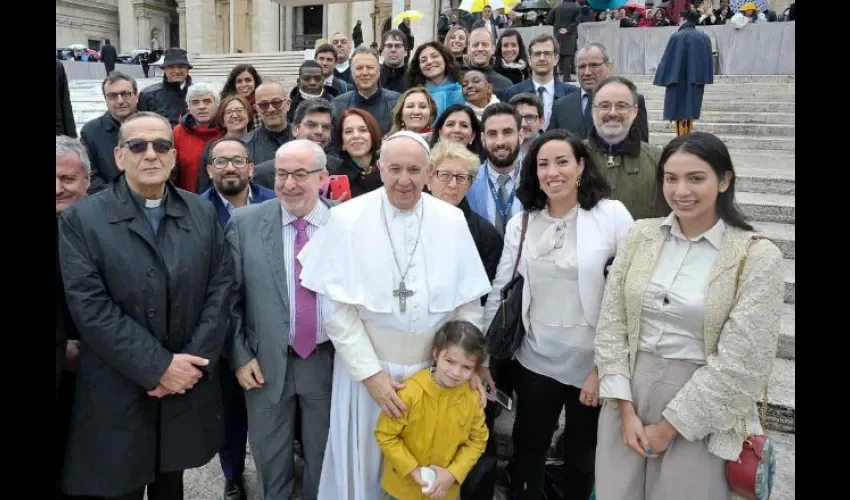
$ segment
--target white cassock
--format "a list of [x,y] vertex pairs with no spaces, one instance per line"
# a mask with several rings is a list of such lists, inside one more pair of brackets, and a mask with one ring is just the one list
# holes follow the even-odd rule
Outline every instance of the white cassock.
[[[385,189],[381,188],[333,208],[327,224],[320,229],[298,256],[302,264],[301,284],[320,295],[324,327],[336,349],[329,437],[325,452],[318,494],[319,500],[377,500],[381,494],[382,455],[373,433],[381,411],[361,381],[384,369],[395,382],[401,382],[432,363],[430,348],[436,331],[450,319],[466,320],[480,327],[483,319],[480,297],[489,293],[491,286],[461,210],[424,193],[413,210],[402,212],[389,203]],[[402,313],[399,298],[393,295],[406,268],[413,257],[404,285],[415,293],[406,300],[406,311]],[[414,253],[420,221],[422,226],[420,240]],[[388,236],[387,225],[392,236],[392,248]],[[391,255],[394,248],[399,266]],[[386,225],[381,214],[382,208],[386,216]]]

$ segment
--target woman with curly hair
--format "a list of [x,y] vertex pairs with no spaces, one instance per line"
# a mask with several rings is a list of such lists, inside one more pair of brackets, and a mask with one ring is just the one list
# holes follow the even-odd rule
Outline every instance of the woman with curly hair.
[[461,77],[460,66],[443,44],[434,41],[419,45],[411,58],[406,82],[408,87],[423,86],[430,92],[437,106],[437,114],[432,118],[436,119],[445,109],[454,104],[465,102],[460,83]]

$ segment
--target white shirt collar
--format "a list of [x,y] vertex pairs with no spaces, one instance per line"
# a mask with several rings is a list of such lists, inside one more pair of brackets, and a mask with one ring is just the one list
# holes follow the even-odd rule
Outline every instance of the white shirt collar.
[[688,238],[682,233],[676,214],[671,212],[662,223],[662,227],[668,227],[670,235],[685,241],[698,242],[705,238],[708,242],[718,250],[721,248],[726,228],[726,223],[720,218],[713,227],[698,236],[694,238]]
[[542,86],[546,89],[548,95],[554,97],[555,86],[555,82],[554,78],[544,85],[542,85],[536,81],[532,77],[532,81],[534,85],[535,94],[538,92],[538,88]]
[[[226,199],[217,189],[213,188],[216,193],[226,208],[231,211],[233,210],[233,207],[229,200]],[[248,187],[248,204],[253,203],[253,192],[249,182]]]
[[342,63],[338,63],[336,66],[336,70],[341,73],[342,73],[349,69],[350,64],[350,60],[346,60]]
[[[317,199],[313,208],[304,219],[305,219],[313,226],[318,227],[322,225],[323,223],[324,210],[327,208],[321,200]],[[296,220],[298,218],[290,213],[282,203],[281,204],[282,224],[284,227]]]

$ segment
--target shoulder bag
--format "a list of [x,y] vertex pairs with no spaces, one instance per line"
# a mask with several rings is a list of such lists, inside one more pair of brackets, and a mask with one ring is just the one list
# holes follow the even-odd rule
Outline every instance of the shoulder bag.
[[[749,435],[743,444],[743,448],[737,461],[727,461],[727,479],[730,490],[748,500],[769,500],[776,468],[776,460],[774,447],[770,439],[765,435]],[[766,424],[767,403],[767,385],[764,391],[760,415],[761,423],[763,430]],[[746,252],[738,267],[735,284],[735,295],[737,296],[740,280],[747,257]],[[747,253],[754,242],[759,240],[760,236],[753,236],[747,245]],[[746,419],[742,418],[743,429],[745,436],[747,433]]]
[[501,289],[501,302],[498,308],[497,313],[487,332],[488,350],[491,357],[497,360],[510,360],[520,346],[525,335],[525,331],[522,319],[522,294],[524,283],[524,277],[517,272],[524,244],[528,223],[529,213],[524,211],[522,217],[522,228],[520,241],[511,280]]

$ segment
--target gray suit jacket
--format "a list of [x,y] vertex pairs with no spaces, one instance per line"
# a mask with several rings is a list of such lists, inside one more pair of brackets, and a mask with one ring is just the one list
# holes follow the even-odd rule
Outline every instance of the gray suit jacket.
[[[593,125],[592,116],[585,120],[581,106],[581,90],[554,101],[550,123],[547,130],[562,129],[569,131],[583,139],[587,139]],[[637,129],[642,142],[649,142],[648,116],[643,94],[638,94],[638,113],[632,126]]]
[[[262,203],[246,206],[235,211],[225,230],[225,237],[234,259],[234,271],[236,282],[235,306],[232,313],[233,329],[228,348],[232,368],[241,367],[256,357],[265,379],[264,392],[273,404],[278,402],[282,394],[286,371],[290,309],[286,267],[284,261],[281,206],[277,198]],[[330,206],[334,205],[320,198],[320,202]]]

